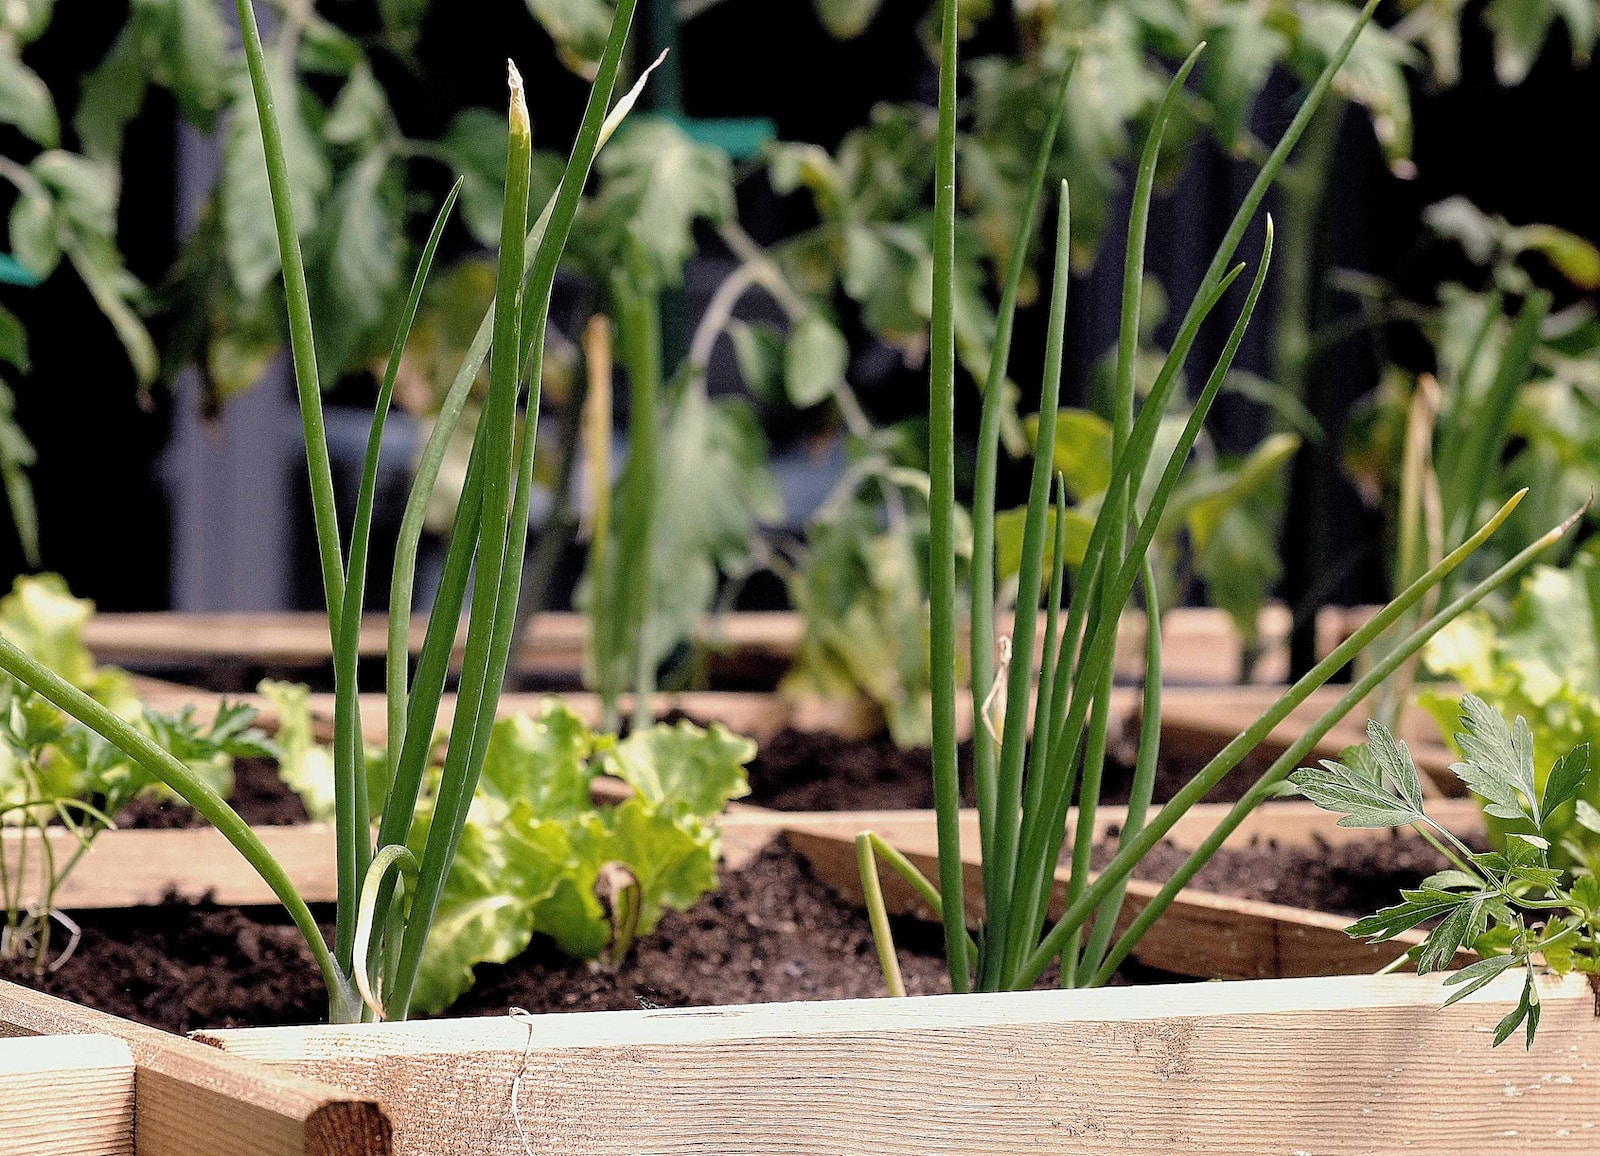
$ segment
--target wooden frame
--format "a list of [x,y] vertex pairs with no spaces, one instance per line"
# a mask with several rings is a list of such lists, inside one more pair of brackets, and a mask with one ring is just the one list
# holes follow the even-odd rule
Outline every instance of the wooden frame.
[[131,1156],[133,1151],[135,1066],[127,1043],[112,1035],[0,1038],[0,1135],[6,1152],[19,1156]]
[[872,1156],[981,1152],[1139,1154],[1162,1152],[1431,1153],[1446,1156],[1472,1151],[1594,1152],[1600,1085],[1600,1030],[1589,985],[1580,978],[1541,981],[1543,1016],[1535,1049],[1489,1048],[1492,1027],[1517,1001],[1521,977],[1507,976],[1444,1012],[1437,979],[1390,975],[741,1007],[506,1017],[367,1026],[204,1032],[205,1041],[278,1071],[338,1082],[390,1105],[397,1153],[611,1156],[700,1152]]
[[[41,1037],[59,1042],[35,1047],[36,1075],[61,1072],[66,1058],[76,1055],[106,1060],[106,1038],[122,1043],[132,1077],[131,1100],[121,1091],[108,1101],[115,1119],[107,1121],[85,1104],[76,1119],[103,1129],[115,1129],[117,1119],[132,1123],[131,1147],[106,1147],[106,1152],[129,1151],[145,1156],[384,1156],[391,1151],[392,1135],[388,1116],[374,1099],[307,1078],[274,1071],[246,1059],[223,1054],[195,1042],[0,981],[0,1046],[10,1037]],[[88,1067],[86,1071],[101,1070],[99,1086],[109,1098],[127,1074]],[[0,1125],[8,1122],[5,1106],[10,1097],[4,1058],[0,1054]],[[38,1153],[90,1151],[84,1148],[37,1148]],[[0,1147],[11,1153],[10,1136],[0,1127]]]
[[[1592,1152],[1600,1057],[1594,993],[1580,978],[1541,981],[1544,1015],[1535,1052],[1489,1048],[1489,1031],[1516,1001],[1518,977],[1507,977],[1445,1013],[1437,978],[1364,975],[1063,992],[432,1021],[407,1024],[207,1031],[189,1042],[0,984],[0,1032],[101,1032],[125,1041],[134,1060],[136,1153],[173,1156],[202,1152],[373,1154],[723,1152],[872,1154],[1095,1151],[1436,1152],[1535,1147],[1548,1152]],[[1306,975],[1372,968],[1397,952],[1350,941],[1340,919],[1186,892],[1145,940],[1138,958],[1154,966],[1223,976]],[[849,895],[857,885],[853,834],[869,826],[927,867],[934,856],[934,819],[926,812],[780,814],[736,806],[721,820],[728,858],[737,863],[783,832],[829,884]],[[196,873],[237,891],[233,901],[268,901],[244,873],[230,883],[210,855],[237,856],[210,830],[109,832],[81,867],[81,888],[123,889],[132,900]],[[1234,841],[1273,838],[1292,845],[1366,837],[1307,804],[1274,802],[1250,816]],[[314,826],[270,832],[293,862],[332,864],[330,833]],[[1194,810],[1171,834],[1179,845],[1193,844],[1216,820],[1220,807]],[[916,912],[919,900],[886,873],[886,899],[895,910]],[[1471,802],[1443,800],[1440,815],[1455,827],[1470,827]],[[303,878],[312,899],[331,895],[331,879]],[[982,899],[975,863],[968,862],[969,904]],[[963,815],[963,844],[976,846],[976,815]],[[1154,889],[1136,882],[1128,889],[1132,910]],[[1102,809],[1100,831],[1124,818],[1118,808]]]

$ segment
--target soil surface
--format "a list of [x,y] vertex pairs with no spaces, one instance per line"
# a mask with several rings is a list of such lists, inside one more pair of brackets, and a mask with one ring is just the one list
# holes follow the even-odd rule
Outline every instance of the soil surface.
[[[308,821],[308,815],[301,800],[280,778],[275,760],[252,758],[234,760],[234,788],[229,801],[236,811],[252,826],[289,825]],[[120,828],[150,829],[190,828],[208,825],[207,821],[181,800],[152,796],[137,797],[115,817]]]
[[[623,1009],[879,996],[884,990],[866,917],[814,878],[806,862],[779,840],[738,871],[725,872],[721,887],[686,913],[670,913],[620,968],[612,970],[569,959],[542,937],[510,964],[479,966],[477,983],[449,1013],[453,1015],[497,1015],[517,1006],[535,1012]],[[182,1033],[196,1028],[317,1022],[327,1014],[320,980],[295,928],[275,909],[174,905],[80,915],[83,939],[61,969],[36,978],[21,961],[0,962],[0,978],[24,983],[108,1012]],[[1395,901],[1400,886],[1413,884],[1438,866],[1431,850],[1414,838],[1385,837],[1335,848],[1285,849],[1268,844],[1220,853],[1197,881],[1209,890],[1351,915],[1366,914]],[[897,919],[895,932],[905,983],[913,995],[947,991],[940,930],[932,925]],[[1185,857],[1178,849],[1162,845],[1146,861],[1139,877],[1164,880]],[[1122,982],[1157,982],[1179,978],[1129,965],[1117,978]],[[1097,863],[1108,859],[1114,846],[1097,847]]]
[[[1391,832],[1339,846],[1285,847],[1268,840],[1240,848],[1224,848],[1199,871],[1190,886],[1203,891],[1354,917],[1368,915],[1399,902],[1399,889],[1415,887],[1424,877],[1447,866],[1442,856],[1418,837]],[[1134,872],[1136,878],[1165,883],[1188,858],[1188,852],[1165,842],[1152,850]],[[1116,851],[1115,840],[1106,840],[1096,846],[1090,860],[1096,869],[1104,865]]]
[[[783,811],[925,809],[933,807],[931,750],[897,748],[885,734],[867,739],[845,739],[829,734],[785,729],[761,747],[749,770],[752,793],[745,801]],[[1137,748],[1126,742],[1108,752],[1101,801],[1110,804],[1126,804]],[[1202,759],[1165,754],[1158,760],[1154,802],[1167,801],[1205,765]],[[1236,802],[1266,766],[1266,762],[1237,766],[1206,799],[1210,802]],[[965,806],[973,805],[971,782],[971,743],[963,743],[959,753]]]

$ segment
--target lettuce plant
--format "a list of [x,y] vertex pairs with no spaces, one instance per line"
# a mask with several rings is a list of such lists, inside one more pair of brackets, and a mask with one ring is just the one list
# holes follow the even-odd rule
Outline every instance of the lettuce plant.
[[[1140,406],[1135,381],[1145,230],[1163,130],[1200,52],[1191,55],[1169,84],[1141,154],[1128,229],[1112,418],[1112,463],[1106,491],[1066,598],[1064,525],[1059,484],[1051,568],[1044,567],[1065,326],[1070,219],[1063,188],[1034,462],[1019,568],[1019,588],[1029,597],[1049,586],[1042,646],[1035,614],[1020,614],[998,670],[992,628],[994,616],[994,468],[1004,367],[992,365],[979,432],[970,623],[973,711],[989,725],[975,728],[974,765],[985,914],[976,941],[967,933],[955,722],[956,640],[954,252],[955,243],[957,2],[942,2],[932,347],[930,351],[930,581],[932,594],[933,768],[939,844],[939,879],[916,884],[939,903],[953,991],[1030,988],[1055,961],[1066,986],[1103,984],[1179,892],[1256,805],[1280,791],[1284,778],[1333,724],[1451,620],[1527,565],[1571,527],[1569,519],[1412,630],[1266,770],[1127,929],[1113,941],[1127,880],[1141,859],[1290,712],[1460,566],[1510,516],[1516,497],[1285,692],[1266,713],[1207,763],[1156,815],[1148,814],[1159,748],[1160,658],[1158,595],[1148,552],[1204,419],[1226,377],[1266,278],[1272,231],[1236,321],[1175,445],[1163,449],[1165,463],[1149,503],[1140,511],[1134,501],[1196,332],[1244,269],[1228,266],[1263,196],[1312,118],[1377,3],[1369,3],[1329,60],[1247,194],[1178,329],[1178,335]],[[1118,623],[1137,586],[1142,587],[1148,638],[1145,713],[1128,814],[1117,852],[1092,883],[1088,867],[1105,758],[1112,666]],[[1075,795],[1079,806],[1066,911],[1051,922],[1046,901],[1067,834],[1065,821]],[[1004,359],[1011,324],[1003,306],[996,361]],[[863,874],[874,872],[872,836],[861,837]],[[1026,250],[1032,203],[1020,222],[1015,252]],[[1008,708],[997,719],[988,712],[1003,690]],[[1042,163],[1035,168],[1033,197],[1045,180]]]
[[[591,730],[559,700],[549,699],[532,715],[520,712],[494,724],[480,777],[421,963],[413,1005],[419,1012],[441,1012],[471,985],[476,964],[508,961],[525,950],[536,932],[573,956],[618,964],[638,938],[650,934],[665,909],[686,910],[715,884],[720,837],[714,820],[730,800],[749,793],[744,766],[755,755],[755,744],[715,724],[706,730],[687,722],[636,730],[624,739]],[[261,687],[279,706],[280,771],[317,822],[334,819],[332,757],[311,738],[311,717],[305,687],[268,682]],[[423,854],[439,791],[443,767],[429,767],[407,844],[415,856]],[[620,779],[634,792],[621,802],[596,802],[590,785],[600,773]],[[383,751],[369,749],[375,791],[382,791]]]
[[1402,901],[1348,927],[1348,934],[1381,943],[1423,923],[1432,924],[1424,941],[1401,955],[1391,967],[1413,959],[1419,975],[1447,969],[1464,948],[1483,957],[1452,973],[1443,983],[1452,988],[1446,1007],[1516,968],[1525,975],[1519,1004],[1497,1024],[1493,1042],[1496,1047],[1522,1026],[1530,1049],[1541,1017],[1535,974],[1536,958],[1555,973],[1600,973],[1600,885],[1592,871],[1574,872],[1552,862],[1551,849],[1568,825],[1562,816],[1573,814],[1584,829],[1600,833],[1600,811],[1587,801],[1596,791],[1587,742],[1552,760],[1550,751],[1539,751],[1548,765],[1546,774],[1537,776],[1535,735],[1520,714],[1510,728],[1500,713],[1474,694],[1463,697],[1456,740],[1464,759],[1451,768],[1464,785],[1486,801],[1486,814],[1517,825],[1501,849],[1477,854],[1427,814],[1420,778],[1407,748],[1380,723],[1370,722],[1365,756],[1348,764],[1328,760],[1289,776],[1295,788],[1318,806],[1341,815],[1340,826],[1364,828],[1413,828],[1451,864],[1400,895]]
[[[557,266],[597,150],[626,111],[627,100],[607,117],[636,0],[619,2],[576,139],[557,188],[528,232],[532,132],[520,77],[510,69],[509,125],[496,296],[452,385],[419,463],[395,553],[386,679],[389,744],[381,806],[375,808],[358,721],[358,648],[382,434],[405,341],[457,190],[446,201],[426,244],[398,325],[382,381],[347,550],[337,515],[323,416],[318,354],[287,146],[295,141],[278,117],[269,65],[250,0],[236,2],[270,193],[307,457],[318,557],[335,659],[335,812],[338,901],[331,943],[283,869],[250,827],[200,777],[119,717],[10,643],[0,639],[0,667],[106,738],[195,806],[241,852],[283,903],[304,937],[326,984],[331,1019],[405,1018],[412,1005],[424,950],[462,835],[487,752],[512,643],[532,489],[546,324]],[[421,653],[414,674],[408,661],[409,612],[422,524],[444,453],[486,355],[491,379]],[[428,832],[420,857],[406,846],[418,808],[446,678],[471,587],[464,658]],[[324,319],[336,331],[350,319],[333,310]]]

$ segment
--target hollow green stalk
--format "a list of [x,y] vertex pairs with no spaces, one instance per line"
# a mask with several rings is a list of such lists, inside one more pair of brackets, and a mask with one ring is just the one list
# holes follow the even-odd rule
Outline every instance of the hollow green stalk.
[[482,474],[475,538],[477,546],[468,632],[451,731],[429,830],[417,873],[416,890],[401,947],[400,989],[393,998],[401,1016],[407,1011],[415,969],[407,970],[406,962],[414,956],[418,962],[452,861],[457,832],[452,829],[476,786],[470,773],[470,758],[480,725],[479,709],[490,682],[490,653],[509,536],[526,537],[526,525],[512,525],[513,447],[521,369],[524,247],[532,135],[520,76],[513,66],[509,73],[511,100],[508,166],[502,224],[488,398],[473,442]]
[[[1128,844],[1142,830],[1152,797],[1159,757],[1162,684],[1162,643],[1160,611],[1153,567],[1147,558],[1144,565],[1143,586],[1146,616],[1146,645],[1139,748],[1130,789],[1129,800],[1119,840],[1119,847]],[[1113,888],[1095,914],[1093,927],[1081,960],[1075,970],[1077,975],[1096,975],[1122,910],[1126,889],[1125,880]],[[1081,828],[1076,837],[1083,841]]]
[[997,906],[988,912],[989,929],[980,980],[986,990],[1003,975],[1011,908],[1011,882],[1014,878],[1023,792],[1023,773],[1043,559],[1052,478],[1070,276],[1070,198],[1064,181],[1059,197],[1054,272],[1029,500],[1026,512],[1019,567],[1019,585],[1000,756],[993,838],[993,858]]
[[[521,254],[517,263],[517,296],[497,286],[497,300],[511,301],[508,312],[515,315],[512,362],[518,375],[527,373],[529,385],[508,533],[501,538],[502,565],[485,600],[491,611],[482,679],[475,689],[467,687],[465,675],[470,668],[471,644],[457,703],[457,724],[470,718],[473,726],[463,743],[461,731],[455,729],[431,829],[421,862],[418,882],[399,955],[389,1006],[390,1014],[403,1019],[408,1012],[429,928],[461,836],[461,831],[481,770],[513,641],[535,454],[545,331],[556,272],[598,149],[637,94],[637,88],[607,116],[637,0],[620,0],[563,178],[549,209],[547,225],[523,290]],[[459,747],[466,748],[459,779],[451,783],[450,755]],[[435,841],[440,816],[448,816],[450,829]],[[519,236],[526,212],[525,198],[521,216],[513,227]],[[471,699],[474,712],[465,713],[462,702]],[[481,566],[475,581],[488,583]]]
[[945,940],[952,990],[959,993],[971,990],[971,976],[965,927],[959,818],[960,800],[955,719],[956,673],[956,607],[954,519],[954,400],[955,354],[953,304],[955,225],[955,158],[958,36],[957,0],[942,0],[935,186],[933,292],[930,332],[930,561],[933,772],[938,829],[940,889],[945,898]]
[[[1068,60],[1055,103],[1042,135],[1021,213],[996,316],[996,329],[981,410],[972,508],[973,548],[971,568],[970,669],[974,717],[978,716],[993,679],[995,599],[994,524],[999,447],[1010,347],[1018,296],[1026,268],[1034,221],[1078,57],[1075,52]],[[980,842],[986,863],[994,852],[993,832],[997,783],[997,753],[984,728],[975,728],[973,748],[974,780],[979,814]],[[1002,897],[989,891],[991,878],[997,883],[1002,876],[985,872],[987,911],[999,910]]]
[[251,0],[236,0],[236,11],[257,111],[282,264],[289,318],[290,345],[305,442],[318,551],[330,627],[330,645],[337,646],[340,638],[339,616],[343,601],[343,558],[336,515],[333,482],[325,428],[306,277],[294,218],[290,181],[263,48]]
[[1178,894],[1255,808],[1274,794],[1278,784],[1293,772],[1337,722],[1367,697],[1440,630],[1527,567],[1575,526],[1581,512],[1521,551],[1501,567],[1430,618],[1356,682],[1265,771],[1183,863],[1180,868],[1136,918],[1101,965],[1093,980],[1097,984],[1104,983]]
[[[1196,401],[1155,488],[1120,572],[1103,578],[1113,607],[1126,605],[1167,504],[1178,483],[1183,466],[1226,379],[1262,292],[1271,263],[1273,227],[1269,216],[1263,253],[1249,292],[1215,366]],[[1035,918],[1028,930],[1028,942],[1034,941],[1045,918],[1046,882],[1054,870],[1064,838],[1064,826],[1072,792],[1073,769],[1069,761],[1075,756],[1085,712],[1075,701],[1072,712],[1061,720],[1063,738],[1052,743],[1072,742],[1071,751],[1052,745],[1053,782],[1049,788],[1041,784],[1035,824],[1024,832],[1036,841],[1025,846],[1027,908]],[[1080,677],[1095,671],[1103,684],[1114,660],[1115,620],[1107,613],[1096,618],[1114,623],[1111,631],[1091,631],[1082,657]],[[1148,410],[1140,415],[1130,439],[1130,453],[1137,452],[1154,433]],[[1224,280],[1218,290],[1225,289],[1230,281]],[[1064,768],[1056,761],[1068,757]]]
[[1290,713],[1451,573],[1458,569],[1501,525],[1520,501],[1524,490],[1503,506],[1481,529],[1374,616],[1290,688],[1257,721],[1234,739],[1171,799],[1140,833],[1114,857],[1098,878],[1060,918],[1029,957],[1018,976],[1019,984],[1030,984],[1108,894],[1118,880],[1126,878],[1140,859],[1152,849],[1190,808],[1201,800]]
[[857,854],[858,870],[881,969],[890,997],[904,997],[906,992],[894,944],[873,847],[873,838],[871,832],[862,832],[856,836],[855,845]]
[[[359,650],[371,532],[383,436],[398,371],[437,247],[463,183],[459,179],[447,195],[424,247],[403,311],[380,387],[366,447],[351,538],[344,600],[334,655],[335,713],[334,755],[336,792],[349,791],[353,800],[352,826],[356,833],[354,869],[358,878],[364,878],[371,859],[370,810],[364,749],[359,710]],[[356,912],[346,904],[337,913],[342,920],[354,921]],[[365,971],[366,962],[352,955],[351,968],[359,976]],[[340,923],[335,941],[343,944],[346,932]],[[348,929],[354,943],[355,928]]]

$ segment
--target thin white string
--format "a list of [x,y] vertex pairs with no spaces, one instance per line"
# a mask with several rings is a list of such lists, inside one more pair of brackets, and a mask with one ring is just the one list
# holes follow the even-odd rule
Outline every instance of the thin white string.
[[528,1028],[528,1036],[520,1068],[512,1080],[511,1089],[511,1109],[516,1134],[526,1156],[535,1156],[528,1139],[520,1114],[520,1098],[521,1084],[529,1063],[534,1036],[535,1017],[524,1009],[513,1006],[508,1013],[512,1019],[526,1024]]
[[1000,746],[1002,742],[991,713],[999,699],[1002,712],[1005,708],[1003,697],[1012,658],[1012,643],[1010,635],[1001,635],[998,641],[998,660],[997,669],[990,689],[982,705],[981,721],[995,744]]

